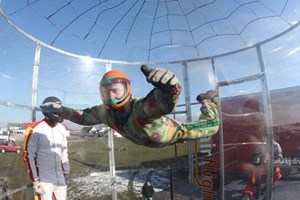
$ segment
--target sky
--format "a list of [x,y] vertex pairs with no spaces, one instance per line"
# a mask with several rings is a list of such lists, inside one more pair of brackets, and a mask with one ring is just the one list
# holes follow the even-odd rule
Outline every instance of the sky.
[[[223,5],[221,1],[217,1],[213,4],[208,1],[204,5],[184,4],[180,0],[178,5],[171,1],[162,1],[158,4],[153,1],[146,1],[142,4],[128,0],[126,5],[114,0],[114,5],[97,1],[87,1],[90,3],[80,4],[81,1],[71,1],[73,4],[66,4],[67,1],[18,1],[11,1],[1,0],[0,7],[3,14],[0,18],[0,127],[5,126],[7,122],[27,122],[31,120],[31,112],[26,106],[32,106],[32,81],[36,47],[37,40],[42,42],[39,64],[37,92],[37,108],[46,96],[55,95],[62,99],[64,105],[76,108],[83,108],[102,103],[98,90],[98,86],[101,76],[105,73],[107,61],[110,60],[113,69],[123,70],[130,77],[134,97],[144,97],[153,87],[147,83],[139,68],[142,63],[147,63],[152,67],[165,67],[173,72],[184,82],[182,66],[182,61],[187,61],[191,102],[195,102],[197,94],[216,87],[216,82],[225,82],[252,76],[260,73],[260,63],[256,48],[222,56],[219,55],[240,49],[244,49],[278,34],[284,30],[291,28],[299,23],[300,2],[295,0],[285,1],[261,1],[261,3],[250,3],[253,1],[230,1]],[[299,61],[300,39],[300,28],[297,27],[284,35],[262,44],[263,58],[270,90],[300,85]],[[250,82],[234,84],[220,88],[222,97],[253,93],[261,90],[261,83],[258,79]],[[199,104],[192,107],[193,119],[199,114]],[[178,104],[183,104],[185,100],[185,89],[183,91]],[[217,54],[213,61],[215,68],[212,67],[212,60],[207,58]],[[4,14],[15,26],[14,28],[5,18]],[[119,16],[114,19],[112,15]]]

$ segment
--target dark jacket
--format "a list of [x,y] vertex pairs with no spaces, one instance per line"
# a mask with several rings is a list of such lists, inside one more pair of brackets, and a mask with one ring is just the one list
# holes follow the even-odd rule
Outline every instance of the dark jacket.
[[[255,164],[262,164],[267,162],[267,155],[268,155],[267,151],[266,144],[262,144],[264,145],[258,145],[258,146],[255,151],[255,152],[252,156],[252,163]],[[277,160],[279,160],[279,161],[283,158],[282,151],[280,144],[275,140],[273,140],[274,162]]]
[[[145,182],[145,183],[142,188],[142,193],[143,197],[152,197],[155,191],[154,190],[152,185],[150,181],[149,181]],[[147,185],[147,182],[150,182],[150,185]]]

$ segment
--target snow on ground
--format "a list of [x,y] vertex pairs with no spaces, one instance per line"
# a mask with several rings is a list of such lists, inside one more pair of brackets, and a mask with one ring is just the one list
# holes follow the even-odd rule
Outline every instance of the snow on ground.
[[[125,192],[131,190],[135,195],[137,197],[141,196],[141,189],[146,179],[150,178],[154,187],[155,192],[159,192],[170,188],[170,170],[144,170],[140,169],[142,170],[116,171],[115,185],[115,189],[117,193]],[[95,172],[91,173],[87,176],[77,177],[73,177],[70,182],[68,190],[68,199],[80,199],[82,200],[87,199],[98,198],[102,196],[108,196],[112,194],[112,186],[111,182],[113,182],[110,177],[110,171],[104,171],[102,172]],[[177,176],[176,170],[171,174],[173,175],[173,184],[175,185],[182,181],[182,177]]]

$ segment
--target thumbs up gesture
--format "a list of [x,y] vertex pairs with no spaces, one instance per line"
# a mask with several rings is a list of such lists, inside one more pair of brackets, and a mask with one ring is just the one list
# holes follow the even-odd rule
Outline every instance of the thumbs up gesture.
[[163,91],[169,92],[175,90],[176,88],[180,83],[179,79],[170,71],[164,68],[150,68],[146,65],[142,65],[141,68],[141,70],[146,77],[147,82],[151,83],[154,86],[159,89]]

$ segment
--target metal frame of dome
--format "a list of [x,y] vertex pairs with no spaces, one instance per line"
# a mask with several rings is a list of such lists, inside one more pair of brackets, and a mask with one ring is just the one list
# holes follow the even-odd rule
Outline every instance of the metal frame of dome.
[[[79,55],[88,55],[92,57],[107,60],[115,60],[131,62],[168,62],[211,57],[250,47],[289,29],[300,21],[295,17],[291,17],[290,13],[296,13],[297,9],[292,6],[297,4],[296,0],[283,0],[275,2],[268,0],[237,0],[224,2],[219,0],[191,1],[175,1],[171,0],[157,1],[146,0],[142,1],[127,0],[119,1],[92,1],[83,3],[79,0],[59,1],[50,4],[40,0],[32,1],[21,1],[16,2],[3,0],[0,5],[1,13],[26,32],[44,43],[56,48]],[[22,25],[23,19],[26,19],[26,23],[32,28],[27,28]],[[80,45],[80,49],[75,48]],[[40,27],[34,29],[34,26]]]

